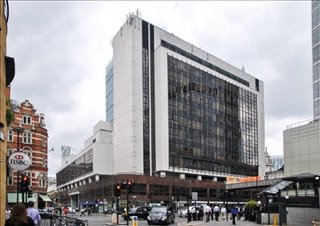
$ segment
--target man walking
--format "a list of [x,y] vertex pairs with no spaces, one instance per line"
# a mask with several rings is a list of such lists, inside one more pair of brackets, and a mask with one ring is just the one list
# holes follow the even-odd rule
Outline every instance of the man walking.
[[225,219],[227,210],[226,209],[223,205],[221,208],[221,214],[224,221]]
[[41,217],[37,209],[34,208],[34,203],[33,201],[29,201],[28,203],[27,214],[34,222],[34,224],[39,226],[41,223]]
[[206,222],[209,222],[210,220],[211,211],[211,207],[207,205],[208,206],[205,206],[203,211],[206,216]]
[[236,217],[238,213],[238,210],[234,205],[231,210],[232,217],[232,221],[233,225],[237,224],[235,222]]
[[218,205],[215,205],[214,208],[215,219],[217,222],[219,217],[220,211],[220,209]]

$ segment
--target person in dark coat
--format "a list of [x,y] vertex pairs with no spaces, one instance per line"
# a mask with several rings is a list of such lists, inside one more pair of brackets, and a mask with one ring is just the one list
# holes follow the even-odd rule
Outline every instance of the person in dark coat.
[[5,221],[5,226],[35,226],[35,224],[33,220],[29,217],[27,215],[27,210],[24,204],[22,203],[16,203],[13,207],[11,213],[10,218]]
[[232,217],[232,221],[233,225],[237,224],[235,222],[235,220],[238,214],[238,210],[234,205],[231,210]]

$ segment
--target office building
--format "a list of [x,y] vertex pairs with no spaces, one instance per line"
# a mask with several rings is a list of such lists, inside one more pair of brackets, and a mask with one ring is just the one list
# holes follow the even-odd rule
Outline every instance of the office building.
[[312,43],[313,75],[313,104],[314,118],[318,118],[320,115],[320,44],[319,46],[320,40],[320,1],[312,1]]
[[319,120],[309,120],[300,123],[289,125],[283,133],[284,145],[284,176],[291,176],[300,174],[305,173],[309,173],[319,175],[320,173],[320,134],[320,124]]
[[[94,148],[92,162],[81,175],[77,167],[83,167],[81,153],[75,159],[71,160],[57,172],[57,182],[59,203],[74,208],[81,206],[97,206],[96,211],[101,212],[104,207],[115,208],[115,198],[114,184],[126,182],[128,178],[134,182],[132,192],[129,196],[132,205],[146,205],[152,203],[185,203],[193,191],[198,194],[198,202],[206,203],[223,202],[226,198],[224,182],[228,176],[248,177],[259,175],[264,175],[265,160],[264,147],[264,89],[262,81],[200,49],[134,15],[130,15],[113,39],[113,57],[106,69],[106,120],[112,130],[108,135],[113,141],[98,152],[89,141],[85,149]],[[236,193],[239,200],[254,197],[258,189]],[[126,191],[122,189],[119,203],[122,207],[126,202]],[[95,166],[104,166],[103,171],[97,171]],[[95,157],[101,151],[109,154]]]
[[107,100],[107,120],[113,123],[114,172],[117,174],[128,173],[164,177],[174,174],[180,178],[210,178],[214,181],[223,180],[229,175],[246,176],[253,176],[258,174],[258,166],[260,166],[259,174],[264,175],[264,89],[262,81],[183,40],[143,20],[137,16],[130,15],[126,22],[117,33],[113,40],[113,58],[107,69],[107,86],[106,90]]

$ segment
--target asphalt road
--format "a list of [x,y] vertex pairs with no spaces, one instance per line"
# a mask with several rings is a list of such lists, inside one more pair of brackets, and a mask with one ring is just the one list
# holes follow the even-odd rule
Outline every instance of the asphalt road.
[[[70,214],[67,216],[74,217],[75,217],[82,220],[88,220],[88,225],[91,226],[101,226],[114,225],[118,225],[112,223],[112,215],[108,214],[107,215],[99,214],[94,214],[91,216],[81,216],[81,218],[79,213],[73,214],[75,215]],[[232,225],[232,221],[231,220],[227,221],[223,221],[222,219],[218,221],[211,221],[206,223],[205,221],[195,221],[187,222],[186,218],[175,217],[175,223],[173,224],[168,225],[171,226],[213,226],[220,225],[227,226]],[[239,220],[240,221],[236,221],[236,225],[245,226],[254,226],[259,225],[253,222],[251,222]],[[148,226],[147,221],[140,219],[139,220],[137,225],[134,226]],[[127,222],[123,220],[121,216],[119,216],[119,225],[123,226],[127,226],[126,225]],[[131,221],[130,220],[128,226],[133,226],[133,222]]]

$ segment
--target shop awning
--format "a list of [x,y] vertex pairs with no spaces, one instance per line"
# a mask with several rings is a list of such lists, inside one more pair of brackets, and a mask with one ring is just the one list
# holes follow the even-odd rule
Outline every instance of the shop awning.
[[[7,197],[8,203],[16,203],[17,201],[17,193],[7,193]],[[28,198],[27,197],[27,202],[30,201],[36,202],[36,200],[37,202],[36,197],[32,196],[34,197]],[[19,193],[19,202],[22,202],[22,195],[23,194]]]
[[48,195],[38,194],[39,197],[45,202],[52,202],[52,201]]

